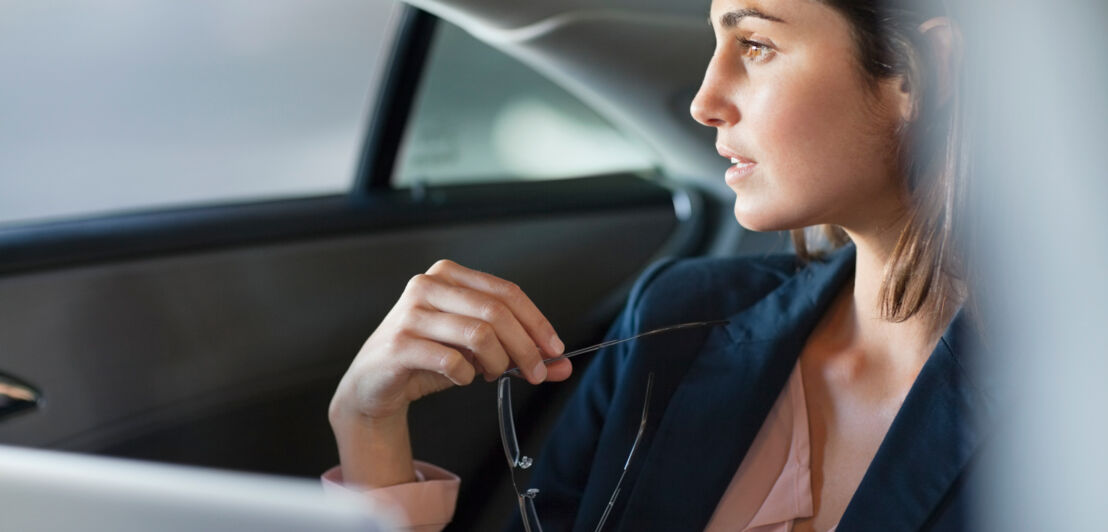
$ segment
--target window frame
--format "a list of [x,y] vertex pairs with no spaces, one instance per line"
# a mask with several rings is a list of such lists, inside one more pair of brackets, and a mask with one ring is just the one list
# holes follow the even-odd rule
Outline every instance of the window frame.
[[405,3],[401,20],[381,86],[371,113],[371,121],[357,169],[352,192],[356,195],[369,196],[375,191],[390,190],[397,156],[403,141],[403,136],[421,81],[439,18]]

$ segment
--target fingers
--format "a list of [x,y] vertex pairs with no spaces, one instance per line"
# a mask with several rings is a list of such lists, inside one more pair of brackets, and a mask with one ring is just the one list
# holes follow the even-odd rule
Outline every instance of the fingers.
[[[513,366],[518,366],[527,380],[537,384],[547,378],[547,370],[541,359],[561,354],[561,340],[557,340],[550,323],[518,287],[503,280],[446,262],[438,262],[430,271],[440,273],[418,275],[412,278],[403,296],[409,299],[409,309],[404,317],[409,322],[405,325],[413,331],[422,331],[431,325],[435,326],[434,339],[471,351],[479,357],[475,361],[485,369],[486,378],[493,378]],[[413,309],[420,307],[439,310],[446,314],[472,318],[468,320],[462,319],[441,318],[424,324],[419,321],[429,317]],[[547,347],[546,354],[536,346],[536,336],[542,337]],[[487,290],[499,290],[500,297],[465,284],[469,282]],[[522,320],[513,308],[530,315]],[[524,323],[530,323],[531,330],[542,330],[541,334],[528,330]],[[557,351],[550,347],[552,337],[557,343]],[[501,297],[512,300],[510,304]]]
[[432,280],[423,281],[421,299],[440,313],[414,309],[408,315],[410,329],[421,331],[426,337],[456,346],[463,347],[473,353],[485,371],[487,378],[495,378],[515,364],[529,381],[536,384],[545,380],[548,371],[542,361],[542,353],[508,307],[496,298],[472,289]]
[[399,351],[406,354],[400,361],[402,367],[409,370],[422,370],[440,374],[448,379],[456,385],[464,386],[472,382],[476,374],[474,366],[457,350],[446,346],[440,343],[417,337],[406,337],[403,342],[407,344]]
[[428,270],[427,274],[441,277],[456,285],[466,287],[490,295],[505,305],[537,346],[541,348],[547,357],[559,356],[564,350],[564,346],[550,323],[518,285],[489,274],[467,268],[447,260],[439,260]]
[[571,361],[567,359],[561,359],[556,361],[552,362],[547,365],[547,369],[548,373],[547,380],[554,382],[560,382],[566,380],[571,376],[573,367]]
[[436,310],[414,309],[411,318],[415,326],[425,338],[459,348],[463,355],[470,354],[473,358],[472,362],[477,371],[484,373],[486,380],[491,380],[497,377],[510,367],[511,361],[492,325],[478,319],[467,316],[442,312]]
[[[402,352],[423,351],[410,362],[403,364],[404,368],[425,370],[440,373],[457,385],[468,385],[478,372],[484,374],[486,380],[493,380],[502,374],[510,357],[506,353],[497,338],[490,338],[481,333],[475,334],[465,332],[481,330],[491,326],[474,318],[427,309],[413,309],[408,316],[407,328],[419,333],[407,332],[400,336],[406,339]],[[572,363],[568,360],[562,359],[548,364],[546,380],[560,382],[572,375]],[[524,373],[525,378],[534,384],[541,382],[535,376]]]

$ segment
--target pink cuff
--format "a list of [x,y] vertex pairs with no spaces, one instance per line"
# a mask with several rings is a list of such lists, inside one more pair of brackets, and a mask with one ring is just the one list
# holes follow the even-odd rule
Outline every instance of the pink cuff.
[[424,532],[431,532],[441,530],[451,521],[454,512],[460,481],[458,476],[446,470],[424,462],[415,461],[414,465],[418,481],[381,488],[367,489],[355,485],[349,486],[343,483],[341,467],[337,466],[324,473],[321,478],[324,490],[330,492],[356,493],[368,498],[374,503],[393,509],[400,520],[399,524],[409,530]]

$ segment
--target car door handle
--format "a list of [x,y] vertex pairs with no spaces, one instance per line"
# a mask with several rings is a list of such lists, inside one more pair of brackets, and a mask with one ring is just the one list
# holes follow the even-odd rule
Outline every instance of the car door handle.
[[38,408],[44,400],[41,392],[33,386],[5,373],[0,372],[0,421],[10,416]]

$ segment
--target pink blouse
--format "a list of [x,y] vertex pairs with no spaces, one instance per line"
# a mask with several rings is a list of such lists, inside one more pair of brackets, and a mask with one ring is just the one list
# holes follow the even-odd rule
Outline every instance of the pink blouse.
[[[814,515],[811,482],[809,430],[805,395],[800,368],[797,364],[720,501],[706,528],[709,532],[791,532],[795,520],[809,518]],[[421,481],[365,491],[364,495],[378,503],[393,506],[406,518],[405,524],[410,531],[429,532],[442,530],[452,517],[460,480],[456,475],[432,465],[416,461],[416,472]],[[357,487],[343,487],[340,468],[336,467],[324,474],[323,481],[327,489],[349,490]]]
[[[706,528],[710,532],[736,531],[751,532],[791,532],[795,520],[814,517],[811,479],[809,429],[805,395],[800,367],[798,362],[790,375],[785,388],[778,397],[722,498]],[[835,532],[836,525],[827,532]]]

